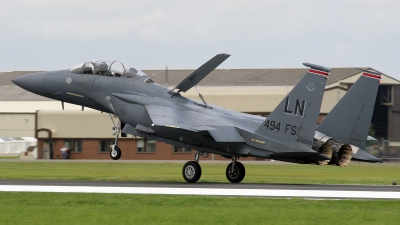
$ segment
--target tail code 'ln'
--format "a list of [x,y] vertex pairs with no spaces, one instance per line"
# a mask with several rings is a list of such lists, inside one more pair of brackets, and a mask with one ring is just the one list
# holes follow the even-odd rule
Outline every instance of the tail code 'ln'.
[[328,75],[331,69],[326,67],[316,65],[308,63],[304,63],[305,66],[311,67],[304,77],[300,81],[280,103],[266,119],[260,127],[256,131],[257,134],[264,136],[272,137],[283,142],[292,141],[292,143],[298,142],[311,147],[320,110],[322,100]]

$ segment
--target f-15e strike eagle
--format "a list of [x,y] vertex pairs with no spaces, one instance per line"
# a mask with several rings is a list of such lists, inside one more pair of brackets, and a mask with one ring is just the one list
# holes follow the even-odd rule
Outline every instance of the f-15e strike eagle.
[[239,157],[257,157],[304,164],[334,165],[345,166],[353,159],[370,162],[382,161],[362,150],[365,146],[381,74],[371,71],[366,71],[327,116],[317,128],[317,122],[327,79],[331,69],[309,63],[302,64],[310,68],[306,74],[271,113],[267,118],[237,112],[207,103],[199,92],[202,103],[183,97],[180,93],[195,87],[206,76],[231,55],[225,54],[218,54],[196,70],[171,90],[157,84],[143,72],[127,64],[114,60],[100,59],[88,61],[67,70],[35,73],[21,76],[11,80],[17,85],[33,93],[64,102],[88,107],[117,116],[120,120],[118,125],[114,125],[115,131],[115,143],[110,148],[110,157],[115,160],[120,158],[121,152],[118,143],[121,124],[125,124],[121,132],[144,138],[153,139],[184,148],[195,150],[194,161],[190,161],[185,164],[182,171],[183,177],[187,182],[196,182],[200,179],[202,171],[199,162],[199,156],[207,157],[209,153],[217,154],[232,159],[226,170],[226,178],[233,183],[241,182],[245,176],[245,167],[238,161]]

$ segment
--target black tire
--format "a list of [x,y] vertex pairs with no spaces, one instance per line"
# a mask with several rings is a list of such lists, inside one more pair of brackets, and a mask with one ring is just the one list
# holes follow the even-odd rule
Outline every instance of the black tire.
[[110,154],[111,159],[116,160],[117,160],[121,157],[122,153],[118,146],[113,147],[115,148],[111,147]]
[[202,172],[201,167],[197,162],[193,161],[188,161],[184,166],[182,172],[183,177],[187,182],[192,183],[196,182],[200,179]]
[[235,165],[234,171],[232,174],[231,171],[232,163],[229,164],[226,170],[226,176],[228,180],[232,183],[239,183],[244,179],[245,175],[245,168],[243,164],[239,162],[236,162]]

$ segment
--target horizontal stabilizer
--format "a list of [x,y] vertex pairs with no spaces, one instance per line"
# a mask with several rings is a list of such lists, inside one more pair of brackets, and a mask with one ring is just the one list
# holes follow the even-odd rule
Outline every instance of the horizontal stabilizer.
[[197,84],[211,72],[223,62],[231,55],[228,54],[218,54],[211,59],[196,70],[187,77],[172,90],[178,89],[178,92],[185,92],[190,89]]
[[352,160],[355,160],[367,162],[383,162],[383,160],[376,157],[368,153],[363,150],[359,149],[355,155],[353,155]]
[[287,160],[282,160],[282,159],[286,159],[295,158],[302,159],[300,158],[307,159],[313,161],[318,161],[327,160],[331,159],[321,154],[314,152],[315,153],[303,152],[283,152],[285,153],[281,153],[271,154],[270,158],[285,161]]

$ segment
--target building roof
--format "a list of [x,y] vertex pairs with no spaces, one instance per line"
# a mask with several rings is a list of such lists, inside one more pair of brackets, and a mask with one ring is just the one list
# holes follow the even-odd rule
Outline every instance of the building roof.
[[[301,78],[305,75],[309,68],[296,68],[294,69],[217,69],[212,72],[199,83],[199,86],[292,86],[296,85]],[[337,81],[361,72],[355,68],[333,68],[331,73],[328,79],[327,84],[333,83]],[[178,84],[186,77],[194,71],[192,70],[168,70],[168,85],[173,86]],[[156,82],[162,85],[166,82],[166,70],[142,70]],[[364,67],[363,69],[372,69]]]
[[16,77],[26,74],[33,73],[39,71],[14,71],[12,72],[6,72],[0,73],[0,101],[52,101],[52,99],[51,99],[34,94],[21,88],[14,84],[11,80]]
[[[308,68],[298,68],[296,69],[217,69],[212,72],[199,83],[199,86],[294,86],[304,75],[307,72]],[[52,101],[52,99],[36,95],[21,88],[12,83],[11,80],[16,77],[30,73],[37,72],[39,71],[15,71],[0,73],[0,101]],[[338,81],[360,73],[360,71],[355,68],[333,68],[326,85],[332,84]],[[195,70],[168,70],[168,86],[176,87],[180,82]],[[157,83],[163,86],[166,82],[166,70],[142,70]],[[362,69],[373,69],[371,68],[365,67]]]

